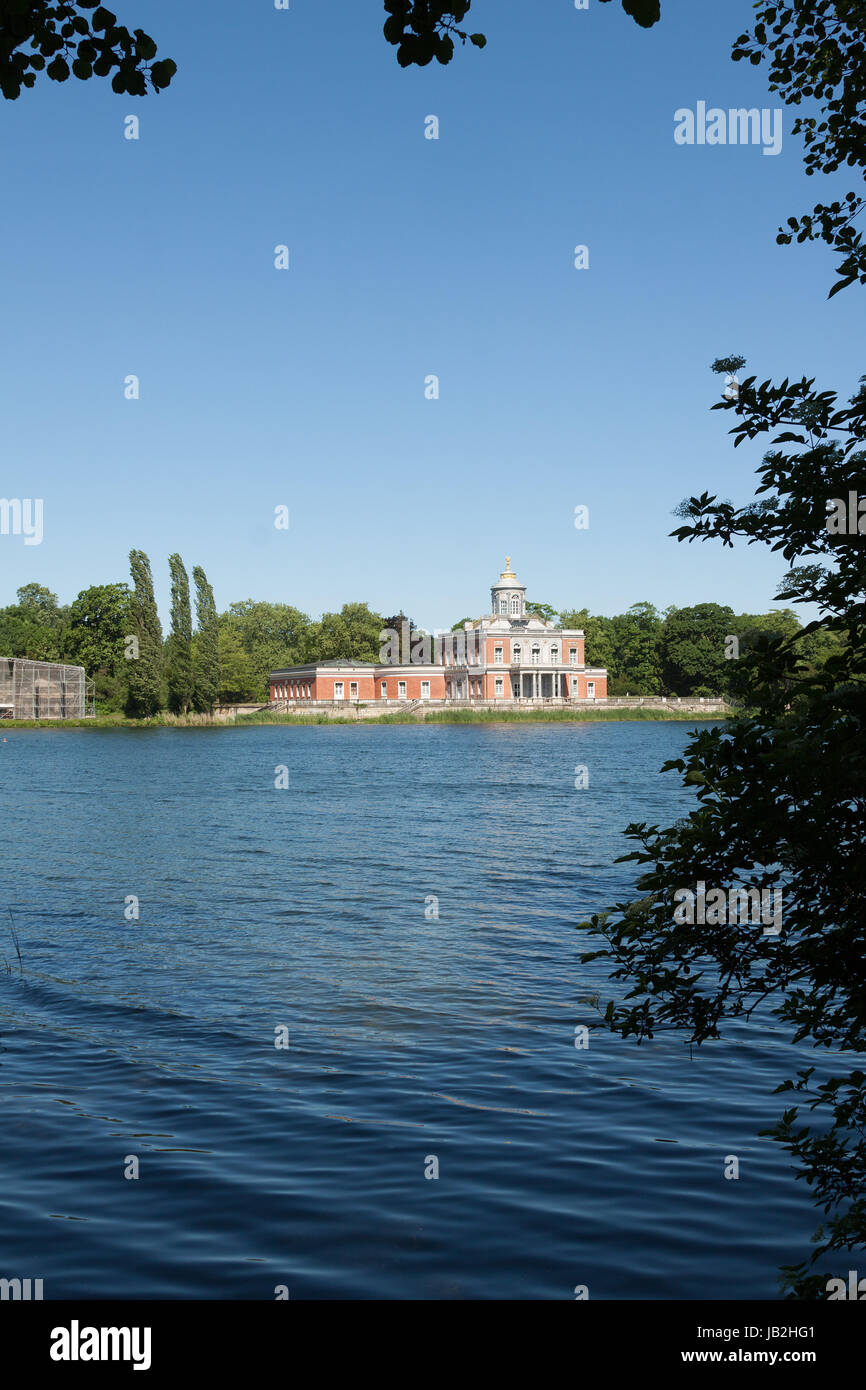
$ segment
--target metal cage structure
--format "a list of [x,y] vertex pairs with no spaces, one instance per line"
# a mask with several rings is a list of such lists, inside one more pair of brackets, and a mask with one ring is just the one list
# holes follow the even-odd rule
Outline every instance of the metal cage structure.
[[0,719],[36,720],[86,718],[95,716],[93,681],[88,679],[83,667],[59,663],[34,661],[22,658],[0,658]]

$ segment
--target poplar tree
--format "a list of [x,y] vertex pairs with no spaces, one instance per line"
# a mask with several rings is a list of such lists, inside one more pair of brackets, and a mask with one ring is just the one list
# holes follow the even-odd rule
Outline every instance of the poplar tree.
[[127,710],[130,715],[144,717],[157,713],[162,705],[163,637],[155,599],[149,557],[141,550],[132,550],[129,556],[131,573],[134,589],[130,602],[131,630],[124,645],[128,663],[128,689]]
[[172,712],[186,714],[192,702],[194,690],[194,679],[192,641],[192,625],[189,580],[180,555],[176,553],[169,556],[169,566],[171,578],[171,630],[168,645],[168,680],[169,704]]
[[196,709],[210,713],[218,699],[220,680],[219,627],[217,611],[212,588],[202,568],[197,565],[192,572],[196,590],[196,607],[197,629],[194,644],[194,692],[193,701]]

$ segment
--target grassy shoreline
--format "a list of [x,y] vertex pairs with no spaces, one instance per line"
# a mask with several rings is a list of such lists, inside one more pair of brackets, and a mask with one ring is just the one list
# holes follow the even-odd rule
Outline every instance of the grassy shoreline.
[[307,714],[273,713],[263,712],[240,715],[236,718],[199,715],[178,716],[166,713],[143,719],[131,719],[119,714],[98,715],[91,719],[59,720],[2,720],[0,730],[68,729],[231,728],[258,725],[371,725],[478,724],[524,722],[538,723],[607,722],[720,722],[730,717],[731,710],[709,712],[633,707],[611,709],[541,710],[536,711],[480,710],[431,710],[423,718],[408,712],[396,712],[364,717],[334,717],[322,712]]

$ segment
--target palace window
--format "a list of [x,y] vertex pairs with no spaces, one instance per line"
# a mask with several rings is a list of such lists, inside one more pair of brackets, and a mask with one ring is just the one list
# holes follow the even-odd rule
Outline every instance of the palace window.
[[513,664],[519,664],[521,656],[521,647],[519,643],[513,645],[512,653]]
[[518,595],[513,595],[511,601],[511,614],[515,616],[520,616],[520,599]]
[[532,649],[532,664],[540,664],[540,650],[539,646],[535,645]]
[[383,680],[380,683],[380,694],[382,699],[387,699],[387,681]]
[[344,682],[335,682],[334,687],[334,699],[344,699]]
[[498,697],[503,696],[504,692],[504,683],[503,678],[496,678],[495,683],[495,695]]
[[595,685],[594,681],[587,681],[587,698],[591,699],[595,699]]
[[508,604],[507,599],[501,597],[499,604],[499,611],[501,615],[507,615],[508,609]]
[[428,679],[427,681],[421,681],[421,699],[430,699],[430,683]]
[[494,650],[494,664],[503,665],[503,646],[496,646]]
[[572,666],[576,666],[578,653],[576,648],[573,647],[569,649],[569,664]]
[[551,662],[555,665],[559,664],[559,650],[558,645],[553,645],[551,648]]
[[398,681],[398,699],[406,699],[407,687],[405,681]]
[[358,683],[354,681],[350,683],[350,698],[358,699]]

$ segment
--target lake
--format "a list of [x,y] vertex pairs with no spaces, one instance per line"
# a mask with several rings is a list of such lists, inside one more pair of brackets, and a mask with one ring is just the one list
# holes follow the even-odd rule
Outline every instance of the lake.
[[[629,893],[635,867],[613,863],[629,846],[621,831],[633,819],[666,824],[689,810],[693,795],[658,767],[686,745],[688,724],[618,723],[7,731],[0,746],[4,806],[0,940],[0,1276],[43,1278],[45,1298],[272,1298],[280,1285],[295,1299],[571,1299],[582,1284],[592,1299],[776,1298],[778,1265],[801,1259],[818,1217],[779,1146],[756,1136],[784,1107],[772,1089],[792,1068],[792,1053],[771,1021],[736,1026],[725,1041],[694,1051],[665,1033],[638,1048],[601,1030],[592,1000],[609,997],[602,966],[580,967],[578,921]],[[740,1180],[724,1180],[726,1155],[740,1157]],[[589,1049],[574,1048],[577,1026],[591,1027]],[[576,766],[588,768],[589,786],[575,789]]]

